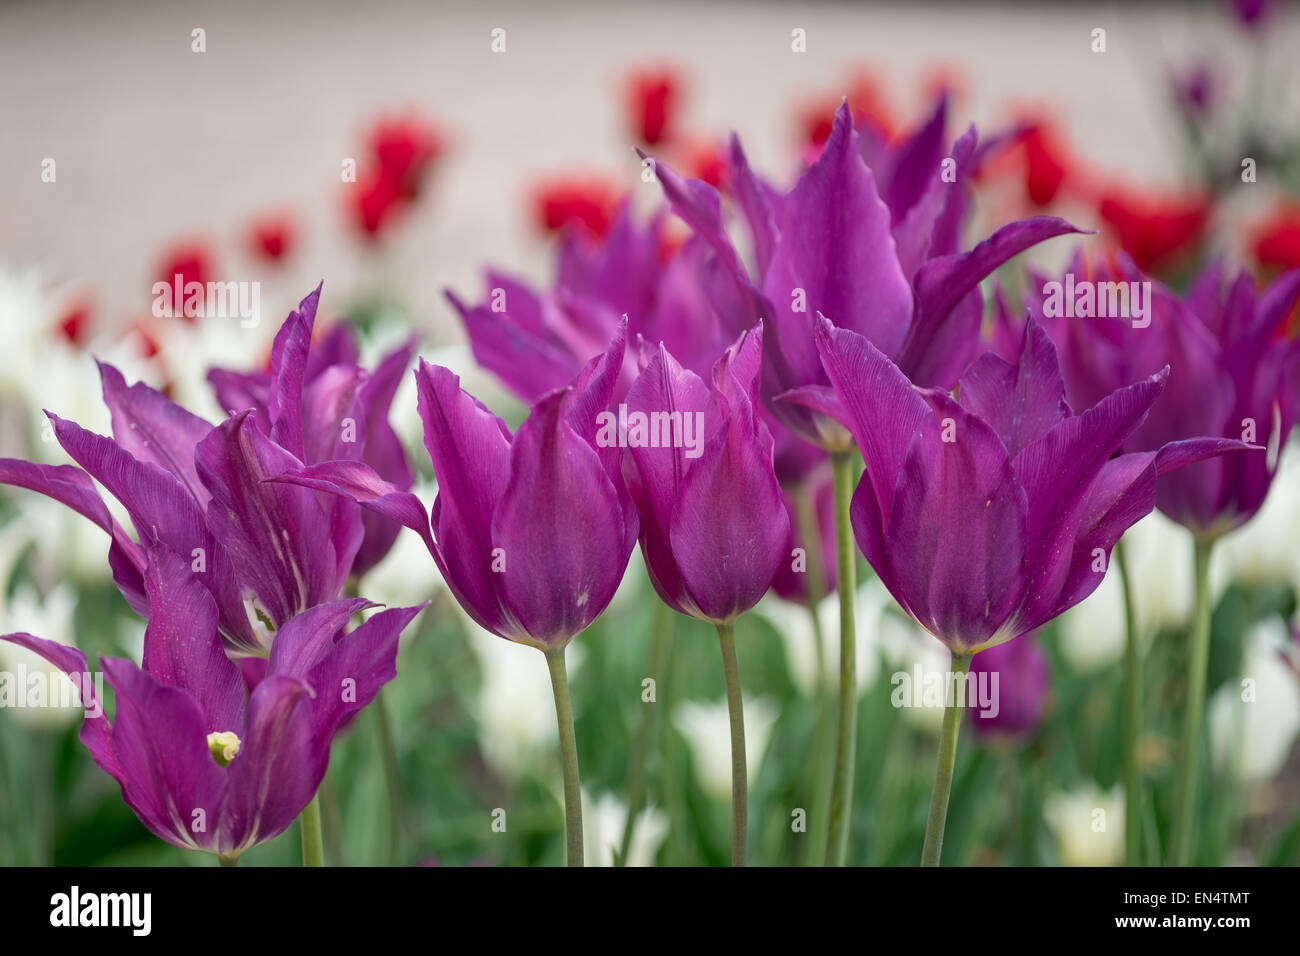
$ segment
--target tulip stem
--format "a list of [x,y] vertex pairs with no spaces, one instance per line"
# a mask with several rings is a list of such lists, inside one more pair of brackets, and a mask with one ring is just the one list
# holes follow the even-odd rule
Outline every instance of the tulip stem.
[[1138,755],[1138,747],[1141,731],[1141,666],[1134,598],[1123,539],[1116,543],[1114,550],[1123,597],[1126,637],[1124,663],[1123,734],[1123,755],[1125,806],[1125,865],[1140,866],[1142,837],[1141,774]]
[[221,868],[239,867],[238,856],[232,856],[218,855],[219,864]]
[[[640,724],[633,747],[628,776],[628,808],[618,853],[618,864],[626,867],[636,820],[644,807],[646,794],[646,765],[655,730],[658,711],[657,690],[655,700],[643,703]],[[665,602],[655,601],[656,608],[652,624],[652,639],[648,676],[658,684],[663,683],[671,650],[673,626],[673,611]]]
[[1197,777],[1211,626],[1208,572],[1212,541],[1197,538],[1194,551],[1194,573],[1195,603],[1187,686],[1187,695],[1180,754],[1180,770],[1171,847],[1171,864],[1177,866],[1187,866],[1192,856],[1192,825],[1196,799]]
[[380,751],[384,774],[386,793],[389,805],[389,866],[395,866],[399,864],[403,818],[399,766],[391,722],[383,693],[376,694],[372,703],[379,733]]
[[565,815],[566,865],[579,867],[584,865],[584,849],[580,781],[574,720],[564,655],[564,647],[545,651],[553,689],[559,734],[562,763]]
[[323,867],[323,842],[320,811],[320,798],[318,792],[302,811],[300,818],[303,863],[303,867]]
[[960,696],[966,689],[965,676],[969,669],[972,655],[952,652],[952,700],[946,707],[943,720],[935,776],[926,829],[921,863],[923,867],[939,867],[946,820],[955,763],[963,702]]
[[796,511],[801,538],[807,555],[807,575],[806,600],[816,652],[816,676],[814,691],[817,716],[814,734],[813,778],[811,782],[809,818],[814,821],[800,863],[806,866],[818,866],[824,861],[827,831],[820,821],[828,820],[831,795],[831,763],[835,722],[835,702],[826,680],[826,649],[819,611],[826,590],[825,569],[816,501],[816,490],[811,480],[804,480],[795,491]]
[[831,457],[835,518],[840,630],[840,668],[834,768],[825,858],[825,865],[842,866],[846,859],[854,777],[856,733],[856,669],[854,603],[856,592],[856,554],[850,517],[855,455],[851,452],[832,452]]
[[732,867],[745,866],[747,857],[747,766],[742,693],[734,641],[734,624],[718,624],[717,628],[722,652],[731,738],[732,830]]

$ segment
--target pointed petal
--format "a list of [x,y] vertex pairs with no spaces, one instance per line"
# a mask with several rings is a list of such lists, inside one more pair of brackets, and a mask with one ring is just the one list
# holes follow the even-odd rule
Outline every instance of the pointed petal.
[[298,310],[290,313],[274,339],[271,358],[272,372],[268,406],[272,439],[300,460],[304,458],[303,429],[303,399],[308,358],[316,313],[322,285],[318,285],[316,289],[300,302]]
[[798,378],[794,385],[819,384],[821,377],[813,336],[814,316],[820,311],[840,327],[861,333],[886,354],[892,354],[902,345],[913,311],[912,291],[900,267],[890,227],[890,212],[877,194],[874,176],[859,156],[848,107],[842,104],[821,157],[805,171],[784,204],[778,244],[762,288],[776,309],[777,345]]
[[111,413],[114,437],[118,444],[137,459],[158,465],[176,477],[202,508],[210,497],[198,479],[194,463],[194,446],[212,430],[211,425],[142,383],[128,387],[121,373],[113,366],[99,362],[104,401]]
[[1024,336],[1017,366],[1011,365],[992,353],[986,353],[977,360],[960,380],[958,392],[961,404],[990,424],[1002,440],[1010,457],[1014,459],[1024,447],[1039,439],[1071,413],[1064,397],[1064,385],[1055,349],[1045,332],[1031,319]]
[[375,614],[348,634],[338,637],[311,671],[309,681],[316,693],[312,703],[317,739],[329,740],[344,721],[364,709],[383,687],[396,676],[396,659],[401,632],[426,605],[416,607],[392,608]]
[[105,658],[102,663],[107,680],[115,689],[115,713],[112,740],[124,800],[153,834],[176,846],[215,849],[217,844],[217,824],[227,784],[226,773],[214,760],[206,739],[208,732],[198,701],[185,691],[161,683],[125,659]]
[[954,650],[971,651],[994,635],[1020,600],[1024,586],[1028,504],[1025,491],[1015,479],[1005,447],[989,425],[954,402],[945,392],[926,393],[934,412],[917,441],[913,443],[897,484],[885,534],[891,569],[905,608],[929,631]]
[[[919,269],[915,278],[916,307],[914,320],[898,355],[898,365],[920,386],[950,387],[973,358],[978,345],[983,299],[976,305],[978,284],[1004,262],[1033,245],[1052,237],[1081,231],[1066,221],[1052,217],[1035,217],[1005,225],[970,251],[930,260]],[[963,305],[968,294],[972,297]]]
[[790,529],[784,499],[772,468],[773,442],[765,427],[753,415],[732,414],[685,474],[671,517],[669,538],[684,589],[701,616],[715,622],[729,622],[758,602],[770,585],[789,548]]
[[422,361],[416,373],[419,413],[424,425],[425,446],[431,457],[439,487],[432,514],[433,532],[444,576],[463,607],[485,628],[497,633],[504,624],[496,591],[496,575],[492,570],[492,517],[509,479],[511,435],[503,422],[459,387],[459,378],[446,369]]
[[1017,630],[1023,633],[1047,615],[1069,572],[1078,531],[1091,487],[1106,463],[1133,429],[1139,424],[1163,390],[1168,371],[1113,393],[1092,409],[1061,422],[1039,440],[1026,447],[1014,461],[1014,470],[1029,499],[1026,601],[1020,612]]
[[247,721],[240,751],[228,767],[229,788],[220,812],[220,846],[223,853],[240,852],[255,844],[274,838],[290,826],[314,796],[327,768],[330,740],[316,737],[313,719],[313,690],[307,683],[281,675],[268,674],[249,697]]
[[345,580],[360,539],[360,521],[356,506],[348,500],[331,499],[349,510],[327,512],[310,490],[268,479],[302,468],[302,463],[255,428],[246,412],[221,424],[197,449],[199,477],[214,495],[208,509],[208,520],[221,549],[238,570],[245,590],[255,593],[276,627],[285,623],[299,610],[336,597]]
[[151,547],[145,582],[150,605],[143,650],[143,670],[159,682],[188,692],[199,705],[204,719],[205,733],[235,731],[243,725],[244,689],[238,669],[226,656],[218,631],[218,611],[210,593],[191,569],[190,563],[163,546]]
[[537,404],[515,438],[511,454],[510,477],[492,518],[492,543],[504,555],[505,569],[494,576],[504,603],[520,630],[511,637],[526,637],[545,647],[563,646],[604,610],[621,580],[635,539],[625,526],[623,506],[599,456],[565,421],[566,392],[556,391]]

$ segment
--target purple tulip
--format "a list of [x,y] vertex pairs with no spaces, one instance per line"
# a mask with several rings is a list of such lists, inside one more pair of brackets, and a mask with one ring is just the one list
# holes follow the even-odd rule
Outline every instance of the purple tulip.
[[[317,343],[312,343],[317,298],[308,297],[280,331],[285,344],[279,352],[283,366],[295,365],[293,376],[300,376],[301,400],[292,414],[302,414],[301,447],[284,445],[306,464],[339,459],[362,459],[392,485],[408,491],[414,480],[400,440],[387,419],[392,399],[415,351],[415,341],[409,340],[384,356],[371,374],[360,367],[357,343],[348,323],[337,324]],[[242,372],[213,367],[207,375],[219,402],[231,415],[252,408],[252,422],[268,437],[277,429],[271,413],[273,372]],[[389,552],[401,525],[371,511],[362,515],[363,538],[349,571],[355,579],[363,575]]]
[[[761,367],[762,327],[743,334],[715,365],[711,385],[680,365],[662,344],[644,351],[644,369],[627,395],[628,420],[650,422],[645,436],[655,439],[683,435],[686,440],[641,441],[629,430],[626,466],[629,489],[641,516],[641,544],[652,583],[662,599],[678,612],[717,624],[728,624],[755,604],[768,589],[781,562],[788,560],[789,521],[782,492],[773,471],[773,439],[757,412]],[[681,429],[666,437],[655,425],[658,420],[681,422]]]
[[[1241,273],[1230,280],[1220,262],[1198,275],[1183,300],[1142,274],[1126,259],[1114,271],[1105,267],[1088,268],[1078,256],[1061,282],[1062,302],[1051,302],[1055,287],[1040,280],[1032,283],[1027,308],[1054,340],[1059,351],[1067,398],[1075,407],[1093,404],[1106,394],[1170,365],[1169,386],[1122,446],[1124,451],[1149,451],[1187,435],[1225,436],[1268,446],[1267,455],[1234,455],[1213,459],[1160,479],[1156,503],[1164,514],[1209,541],[1249,521],[1262,505],[1275,475],[1279,453],[1300,416],[1300,343],[1278,333],[1300,293],[1300,269],[1290,271],[1260,293],[1249,275]],[[1080,315],[1064,294],[1075,286],[1075,300],[1082,301],[1086,283],[1099,290],[1119,282],[1129,289],[1149,289],[1142,317]]]
[[384,610],[346,634],[343,629],[351,615],[371,605],[363,599],[333,601],[307,610],[287,620],[279,630],[262,679],[250,693],[238,668],[224,653],[217,605],[201,576],[191,571],[190,561],[160,544],[151,544],[143,577],[150,609],[141,668],[122,658],[104,658],[101,666],[115,693],[115,716],[110,722],[95,694],[84,655],[77,649],[21,633],[0,637],[34,651],[78,682],[87,713],[79,735],[97,764],[120,784],[124,800],[152,833],[172,845],[211,852],[229,860],[283,832],[311,801],[326,771],[332,737],[343,722],[364,708],[394,675],[399,634],[421,607]]
[[517,434],[459,386],[459,379],[447,369],[421,362],[416,373],[420,414],[439,489],[430,520],[417,498],[381,478],[362,461],[330,461],[297,470],[280,480],[343,495],[420,533],[457,601],[479,625],[503,638],[547,650],[561,648],[603,611],[617,588],[637,537],[638,519],[620,473],[620,447],[599,442],[599,415],[608,408],[623,361],[626,328],[622,328],[604,353],[589,361],[568,386],[550,391],[537,402]]
[[586,364],[569,385],[546,393],[536,402],[517,434],[459,386],[459,379],[449,370],[422,362],[416,372],[420,413],[439,488],[430,518],[417,498],[384,480],[362,461],[328,461],[282,476],[281,480],[340,495],[419,532],[457,601],[480,626],[505,639],[534,647],[545,653],[554,691],[564,774],[567,862],[582,866],[583,844],[577,751],[564,654],[568,642],[597,618],[615,594],[638,536],[638,517],[620,473],[621,448],[604,424],[625,357],[626,325],[622,324],[606,351]]
[[798,388],[829,388],[815,345],[815,316],[820,312],[837,324],[867,337],[918,385],[950,387],[977,353],[983,306],[978,284],[1002,263],[1042,240],[1079,230],[1059,218],[1037,217],[1008,224],[967,252],[956,252],[956,235],[965,211],[964,180],[980,157],[973,127],[957,140],[948,156],[941,155],[942,123],[918,136],[912,159],[891,170],[890,195],[894,208],[880,197],[876,175],[863,159],[849,108],[842,104],[820,158],[805,171],[791,192],[783,195],[754,175],[737,138],[732,140],[731,179],[755,250],[753,274],[745,267],[723,224],[718,192],[700,181],[683,179],[661,162],[654,167],[675,213],[711,244],[716,260],[707,290],[718,313],[768,319],[763,392],[773,412],[795,432],[829,450],[847,450],[849,436],[834,422],[807,405],[775,401],[775,397]]
[[[100,363],[104,399],[112,414],[113,438],[102,437],[49,413],[57,440],[81,468],[0,458],[0,482],[45,493],[96,523],[112,537],[109,559],[116,585],[132,608],[146,618],[150,612],[144,580],[148,548],[160,545],[188,558],[217,603],[221,632],[233,655],[265,658],[276,631],[305,609],[336,599],[353,567],[363,536],[362,514],[355,503],[268,479],[302,468],[309,444],[317,455],[332,440],[335,454],[349,454],[351,433],[332,384],[306,389],[311,325],[320,291],[319,286],[288,318],[275,338],[265,412],[268,429],[256,425],[256,409],[242,411],[214,427],[140,382],[129,387],[115,367]],[[127,510],[140,540],[137,544],[111,516],[90,479],[99,481]],[[356,419],[356,434],[364,434],[365,422]]]
[[969,669],[975,680],[987,682],[995,691],[996,711],[987,713],[979,709],[971,709],[971,725],[977,735],[991,739],[1019,741],[1031,736],[1041,723],[1046,707],[1050,684],[1050,663],[1035,634],[1027,634],[974,655]]
[[852,522],[859,547],[902,608],[955,653],[963,656],[1010,640],[1042,626],[1090,594],[1101,582],[1114,544],[1126,529],[1154,508],[1156,477],[1192,462],[1251,446],[1224,438],[1193,438],[1111,458],[1164,391],[1167,369],[1109,395],[1081,415],[1070,411],[1052,341],[1032,322],[1015,365],[987,352],[961,377],[956,400],[943,390],[915,388],[900,369],[864,337],[821,321],[816,342],[835,392],[801,396],[851,429],[867,467],[852,502]]

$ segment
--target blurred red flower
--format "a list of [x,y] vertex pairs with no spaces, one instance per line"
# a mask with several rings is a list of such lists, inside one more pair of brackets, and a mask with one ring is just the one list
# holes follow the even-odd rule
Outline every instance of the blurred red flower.
[[1258,263],[1264,267],[1284,270],[1300,266],[1300,204],[1291,203],[1281,206],[1258,227],[1253,236],[1253,252]]
[[429,122],[415,115],[383,117],[376,122],[367,137],[368,149],[377,162],[380,175],[394,185],[404,198],[414,200],[418,195],[424,179],[431,166],[445,152],[442,134]]
[[69,301],[56,323],[57,333],[74,346],[85,345],[90,324],[91,312],[91,301],[88,295],[82,294]]
[[626,87],[626,102],[628,117],[634,136],[641,142],[648,145],[657,145],[675,137],[682,84],[679,72],[672,67],[657,67],[636,70],[629,74]]
[[163,296],[163,301],[168,307],[172,316],[184,317],[188,321],[193,321],[193,317],[184,315],[185,288],[191,281],[206,286],[215,273],[215,258],[210,245],[202,240],[186,240],[172,244],[165,252],[156,271],[156,281],[166,283],[168,287]]
[[615,209],[621,196],[619,190],[607,180],[597,175],[563,175],[543,182],[533,189],[533,202],[535,221],[539,229],[545,232],[560,231],[573,223],[583,227],[593,236],[603,238],[607,232]]
[[1143,272],[1152,272],[1169,265],[1193,249],[1201,239],[1208,221],[1211,206],[1208,198],[1202,195],[1183,197],[1113,187],[1102,191],[1098,204],[1099,214],[1110,226],[1118,242]]
[[892,110],[877,78],[867,70],[858,70],[854,74],[845,92],[824,97],[809,102],[799,109],[798,118],[801,141],[807,146],[820,148],[829,137],[833,127],[836,111],[843,100],[847,99],[857,131],[869,130],[881,141],[891,141],[896,131]]
[[247,235],[247,246],[253,257],[271,263],[278,263],[291,253],[297,239],[297,231],[293,218],[286,213],[271,213],[256,217],[249,225]]
[[709,138],[698,138],[690,141],[683,148],[681,167],[685,175],[691,178],[699,179],[720,190],[725,189],[727,172],[729,167],[725,147],[722,142]]
[[412,114],[383,116],[375,122],[365,137],[368,158],[361,165],[357,182],[348,185],[345,198],[349,216],[366,240],[375,241],[419,196],[434,164],[445,152],[445,140],[441,132],[427,120]]

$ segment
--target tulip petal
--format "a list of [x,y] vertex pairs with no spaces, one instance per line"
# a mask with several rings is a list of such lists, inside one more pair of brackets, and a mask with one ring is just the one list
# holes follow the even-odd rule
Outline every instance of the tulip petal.
[[459,378],[446,369],[422,361],[416,373],[419,413],[424,425],[425,446],[431,457],[439,487],[432,514],[433,532],[444,576],[463,607],[485,628],[498,633],[504,624],[496,591],[496,575],[492,570],[492,515],[506,487],[510,472],[510,433],[503,422],[459,387]]
[[1007,224],[969,251],[930,260],[918,270],[914,281],[916,300],[915,315],[905,341],[897,353],[897,362],[910,379],[921,386],[949,387],[962,373],[973,357],[978,346],[982,306],[975,306],[977,285],[1004,262],[1030,247],[1052,237],[1082,231],[1062,219],[1040,216]]
[[1026,601],[1016,626],[1021,633],[1032,628],[1033,622],[1050,619],[1049,606],[1055,601],[1069,572],[1076,538],[1090,489],[1108,459],[1145,416],[1162,391],[1168,370],[1114,393],[1083,414],[1063,420],[1039,440],[1026,447],[1014,460],[1014,469],[1029,501],[1027,573]]
[[627,533],[620,499],[598,454],[565,422],[567,391],[556,391],[539,401],[515,437],[511,453],[509,481],[498,502],[492,521],[492,543],[505,564],[494,576],[510,620],[503,622],[503,635],[545,648],[564,645],[604,610],[619,584],[635,538]]
[[199,477],[214,495],[208,509],[208,522],[223,551],[239,570],[246,589],[255,593],[275,626],[281,626],[300,610],[335,597],[344,583],[361,536],[359,513],[351,501],[333,499],[347,508],[326,511],[311,490],[267,480],[301,468],[303,463],[257,430],[246,411],[222,423],[197,449]]
[[797,384],[813,384],[822,377],[812,330],[819,311],[839,326],[861,333],[886,354],[893,354],[903,342],[913,310],[912,291],[898,263],[888,208],[877,193],[874,176],[858,154],[848,105],[840,105],[833,131],[820,157],[801,177],[784,204],[778,243],[762,289],[777,309],[774,344],[795,372]]
[[682,480],[669,527],[669,539],[683,587],[700,616],[717,623],[729,622],[756,604],[769,587],[789,547],[790,527],[783,496],[772,469],[772,440],[765,427],[755,429],[756,420],[733,415],[705,447],[702,457],[692,464]]
[[1045,332],[1031,318],[1023,338],[1018,364],[1012,365],[990,352],[983,355],[965,372],[958,385],[961,404],[990,424],[1002,439],[1009,455],[1013,460],[1024,447],[1039,439],[1071,413],[1064,397],[1064,385],[1055,349]]
[[236,853],[277,836],[290,826],[316,794],[328,763],[330,740],[316,737],[313,719],[313,690],[307,683],[282,675],[268,674],[250,695],[245,733],[239,753],[229,765],[229,788],[220,815],[220,845],[222,853]]
[[150,605],[143,649],[142,669],[158,682],[187,691],[197,702],[202,712],[207,733],[239,730],[243,723],[244,689],[238,668],[227,657],[218,633],[218,611],[210,593],[191,569],[190,563],[163,546],[151,547],[145,581]]
[[110,364],[98,362],[104,400],[111,412],[114,440],[137,459],[158,465],[176,477],[201,507],[206,505],[209,495],[198,479],[194,461],[195,446],[213,429],[211,425],[142,383],[136,383],[128,388],[122,374]]
[[343,722],[366,707],[386,684],[396,677],[396,659],[401,632],[426,605],[388,609],[375,614],[352,631],[337,638],[310,672],[309,682],[317,694],[312,703],[317,738],[329,740]]
[[120,775],[116,775],[126,802],[151,832],[175,846],[214,850],[217,845],[217,826],[227,786],[226,772],[214,761],[207,740],[208,731],[199,703],[187,692],[161,683],[126,659],[106,658],[101,661],[107,680],[115,689],[115,713],[111,738]]
[[104,702],[97,696],[84,653],[79,649],[20,632],[0,636],[1,640],[26,648],[55,666],[72,680],[77,689],[86,712],[78,738],[86,747],[97,765],[116,779],[120,780],[122,772],[113,749],[111,738],[112,727],[104,711]]
[[305,458],[303,424],[303,399],[309,351],[322,284],[300,302],[298,309],[289,315],[274,339],[271,360],[272,371],[268,402],[268,412],[271,423],[270,438],[300,460]]
[[1003,442],[986,422],[962,408],[943,391],[925,393],[934,412],[913,444],[899,476],[884,536],[895,583],[905,606],[919,623],[955,651],[974,651],[993,636],[1019,602],[1024,588],[1028,506],[1024,489],[1016,482]]

